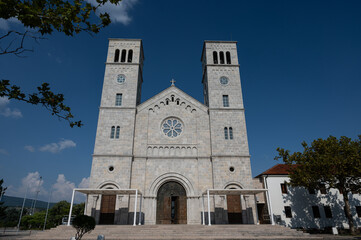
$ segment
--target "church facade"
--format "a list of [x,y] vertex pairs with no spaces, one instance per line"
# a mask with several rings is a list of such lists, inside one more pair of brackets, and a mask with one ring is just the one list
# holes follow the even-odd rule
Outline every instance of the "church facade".
[[[204,41],[201,58],[203,75],[202,81],[203,85],[204,103],[198,101],[176,87],[173,81],[171,86],[141,104],[142,75],[144,58],[142,41],[134,39],[110,39],[109,43],[93,158],[89,188],[94,189],[116,189],[121,190],[136,189],[143,194],[137,199],[142,203],[141,213],[136,215],[143,224],[201,224],[208,220],[201,211],[204,206],[203,194],[210,189],[253,189],[250,160],[237,52],[237,43],[233,41]],[[133,224],[135,194],[87,194],[86,214],[94,216],[98,224]],[[253,196],[237,195],[212,195],[210,199],[211,222],[216,224],[239,223],[256,223],[255,200]]]

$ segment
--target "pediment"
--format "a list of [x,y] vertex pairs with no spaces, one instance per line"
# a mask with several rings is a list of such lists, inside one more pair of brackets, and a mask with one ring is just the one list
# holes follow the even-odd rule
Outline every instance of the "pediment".
[[143,111],[146,109],[153,112],[156,112],[161,109],[161,108],[170,104],[174,104],[174,106],[178,106],[185,109],[191,113],[198,111],[202,111],[206,113],[208,112],[208,107],[198,101],[181,90],[173,85],[139,105],[137,107],[138,112]]

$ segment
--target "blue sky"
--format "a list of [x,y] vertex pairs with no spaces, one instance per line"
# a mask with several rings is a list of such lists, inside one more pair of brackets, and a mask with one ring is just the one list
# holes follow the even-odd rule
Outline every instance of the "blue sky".
[[[278,163],[274,160],[277,146],[296,151],[300,150],[302,140],[309,142],[317,138],[326,138],[330,135],[356,138],[361,132],[361,95],[361,1],[163,1],[127,0],[119,7],[109,9],[114,22],[94,37],[84,33],[70,38],[56,32],[38,43],[29,43],[35,50],[25,58],[8,55],[0,57],[0,77],[22,86],[24,90],[30,92],[43,82],[49,82],[54,91],[64,93],[66,100],[76,118],[84,122],[84,127],[71,129],[67,123],[51,116],[43,107],[0,99],[0,178],[4,178],[9,195],[23,196],[27,185],[31,185],[30,196],[34,195],[37,178],[42,175],[40,198],[46,200],[52,187],[54,201],[70,198],[72,187],[85,186],[90,172],[102,86],[108,42],[107,38],[143,38],[145,58],[143,78],[142,102],[168,87],[172,78],[176,80],[176,86],[203,103],[201,79],[202,75],[200,58],[204,40],[238,40],[238,52],[253,176]],[[6,29],[21,29],[20,25],[13,21],[0,20],[0,30],[3,34]]]

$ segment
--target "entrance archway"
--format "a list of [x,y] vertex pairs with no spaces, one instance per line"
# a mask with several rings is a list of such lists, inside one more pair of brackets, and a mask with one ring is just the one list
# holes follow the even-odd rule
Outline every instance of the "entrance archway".
[[[100,211],[99,224],[108,224],[106,225],[114,224],[115,210],[116,199],[116,195],[107,195],[103,194],[101,198],[101,206]],[[110,187],[106,187],[106,189],[113,189],[113,187],[111,185]]]
[[[228,223],[231,224],[242,224],[242,217],[241,200],[240,195],[228,195],[227,197],[227,201]],[[229,188],[232,189],[236,189],[234,188]]]
[[187,201],[186,192],[183,186],[176,182],[172,181],[164,184],[159,188],[157,195],[157,207],[156,224],[187,224]]

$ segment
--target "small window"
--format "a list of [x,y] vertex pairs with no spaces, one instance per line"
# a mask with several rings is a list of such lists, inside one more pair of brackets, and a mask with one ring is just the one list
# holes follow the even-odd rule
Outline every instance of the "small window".
[[311,194],[315,194],[315,192],[316,194],[315,189],[311,188],[308,189],[310,195]]
[[123,49],[121,55],[121,62],[125,62],[126,58],[126,51],[127,50]]
[[315,219],[316,218],[320,218],[320,214],[319,207],[317,206],[312,206],[312,211]]
[[216,51],[214,51],[213,54],[213,62],[214,64],[218,64],[218,55]]
[[116,98],[115,105],[117,106],[121,106],[122,104],[122,94],[116,94]]
[[228,95],[223,95],[223,99],[222,97],[223,101],[223,107],[229,107],[229,99]]
[[292,214],[291,207],[289,206],[285,206],[284,209],[286,217],[287,218],[292,218]]
[[115,169],[114,168],[113,166],[109,166],[108,170],[111,172]]
[[320,188],[321,195],[322,194],[326,194],[327,193],[326,188],[326,187],[323,183]]
[[288,193],[287,184],[281,184],[281,188],[282,194],[287,194]]
[[232,165],[229,169],[230,172],[234,172],[235,170],[233,166]]
[[229,129],[229,137],[232,141],[233,137],[233,130],[231,126]]
[[171,96],[171,101],[174,102],[174,95]]
[[132,61],[133,54],[133,50],[129,50],[128,53],[128,62],[131,63]]
[[226,126],[224,129],[224,136],[227,141],[228,138],[228,129]]
[[220,55],[220,64],[224,64],[225,63],[224,58],[224,54],[221,50]]
[[111,131],[110,138],[112,138],[113,139],[115,135],[115,126],[113,126],[111,127]]
[[118,139],[119,139],[120,129],[120,127],[118,126],[116,127],[116,131],[115,138]]
[[120,50],[118,49],[115,50],[114,62],[119,62],[119,60]]
[[231,64],[231,58],[230,53],[228,50],[226,53],[226,58],[227,64]]
[[361,206],[356,206],[356,209],[357,215],[360,219],[361,217]]
[[324,210],[326,218],[332,218],[332,214],[331,207],[329,206],[324,206]]

